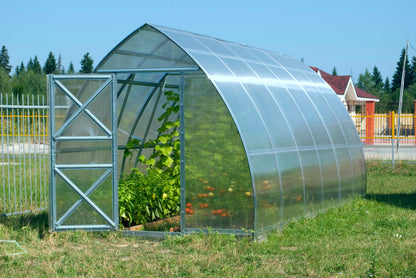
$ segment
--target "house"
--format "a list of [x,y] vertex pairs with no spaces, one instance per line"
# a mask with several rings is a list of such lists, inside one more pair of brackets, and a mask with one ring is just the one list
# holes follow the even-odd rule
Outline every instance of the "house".
[[310,68],[319,74],[331,87],[339,97],[346,107],[350,114],[355,114],[358,106],[365,106],[369,104],[374,106],[375,102],[379,102],[379,98],[359,88],[354,86],[351,76],[349,75],[334,76],[316,67],[310,66]]

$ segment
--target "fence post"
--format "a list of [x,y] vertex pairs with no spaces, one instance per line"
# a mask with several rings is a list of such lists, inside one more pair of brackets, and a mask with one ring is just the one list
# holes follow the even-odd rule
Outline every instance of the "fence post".
[[414,105],[415,109],[413,115],[413,133],[415,134],[413,134],[415,138],[414,141],[415,139],[415,146],[416,144],[416,100],[414,100]]
[[375,105],[375,101],[366,101],[365,109],[366,111],[366,145],[374,145],[374,119]]
[[392,111],[391,116],[392,127],[391,132],[392,130],[391,134],[392,144],[392,168],[396,167],[395,166],[394,155],[395,136],[395,116],[394,111]]

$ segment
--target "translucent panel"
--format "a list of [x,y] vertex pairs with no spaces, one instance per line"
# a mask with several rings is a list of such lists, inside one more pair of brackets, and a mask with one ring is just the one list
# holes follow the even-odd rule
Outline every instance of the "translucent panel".
[[229,56],[234,57],[236,56],[234,53],[224,46],[224,43],[215,39],[213,39],[199,36],[195,38],[197,39],[196,40],[205,46],[209,49],[214,53],[216,53],[216,55],[223,56]]
[[339,166],[341,182],[342,193],[341,194],[341,201],[343,201],[351,197],[354,191],[354,175],[350,157],[349,153],[347,148],[337,148],[336,150],[338,162],[339,162]]
[[99,164],[112,163],[112,141],[64,141],[62,142],[58,142],[56,148],[56,164]]
[[232,77],[232,73],[218,57],[211,54],[190,51],[190,53],[194,59],[198,59],[197,60],[202,62],[202,67],[205,72],[209,74],[211,78],[219,79],[227,81],[227,77],[229,80],[231,75]]
[[[109,175],[95,190],[91,192],[93,186],[101,176],[105,173],[106,169],[77,169],[75,170],[63,169],[62,172],[66,177],[96,205],[111,219],[113,210],[112,203],[112,175]],[[95,224],[105,224],[102,218],[86,204],[86,201],[77,194],[74,189],[65,182],[58,176],[56,183],[57,213],[57,218],[58,222],[65,213],[70,213],[70,216],[62,222],[62,225],[72,225]]]
[[304,176],[305,190],[305,208],[306,212],[312,213],[316,213],[318,210],[323,208],[323,198],[324,194],[323,189],[323,181],[321,171],[320,159],[318,156],[319,152],[315,151],[304,151],[300,152],[300,155],[302,163],[302,167]]
[[323,149],[319,151],[319,155],[321,162],[321,166],[324,182],[324,208],[328,208],[338,204],[340,199],[341,191],[340,192],[341,186],[338,171],[338,162],[334,153],[334,149]]
[[99,65],[98,68],[105,69],[123,68],[124,69],[133,68],[163,68],[183,66],[189,67],[191,66],[195,66],[195,64],[189,56],[184,54],[183,50],[178,47],[175,43],[170,40],[164,35],[157,31],[151,26],[148,25],[143,28],[136,31],[132,34],[116,48],[113,51],[112,55],[107,56]]
[[282,88],[272,87],[270,89],[274,97],[279,104],[287,120],[297,144],[299,147],[312,146],[314,145],[314,142],[304,118],[299,116],[303,114],[302,112],[288,92]]
[[195,214],[186,214],[186,224],[188,228],[205,228],[203,227],[238,229],[244,228],[253,229],[253,195],[250,174],[244,149],[238,132],[226,107],[212,85],[206,77],[193,75],[186,78],[185,83],[185,136],[186,172],[186,202],[191,203]]
[[108,134],[94,121],[88,116],[87,116],[85,112],[82,112],[64,131],[61,136],[108,136]]
[[273,97],[265,86],[261,85],[244,84],[248,92],[249,92],[254,104],[258,107],[259,112],[261,115],[269,134],[274,148],[293,148],[297,146],[293,138],[291,127],[287,124],[287,120],[281,112],[281,108],[279,104]]
[[266,65],[280,66],[281,65],[277,64],[275,60],[274,60],[268,55],[263,51],[258,49],[251,48],[247,50],[260,61]]
[[233,100],[228,105],[231,112],[237,123],[243,123],[238,127],[244,141],[246,147],[249,152],[255,152],[263,150],[268,151],[272,150],[272,146],[265,126],[256,108],[247,94],[244,88],[240,84],[232,82],[214,82],[221,91],[226,99]]
[[365,160],[363,155],[363,151],[361,146],[350,147],[351,160],[353,161],[354,183],[354,192],[358,194],[364,194],[366,191],[366,167]]
[[113,200],[112,175],[110,174],[99,186],[89,197],[93,203],[99,207],[110,219],[112,219],[113,211],[113,206],[109,204],[113,204]]
[[59,87],[55,85],[55,132],[58,131],[66,120],[68,118],[75,112],[77,107],[79,106],[75,106],[74,102],[65,94],[63,92]]
[[333,111],[326,100],[323,95],[317,94],[311,94],[310,97],[317,109],[320,113],[324,123],[328,131],[333,144],[336,145],[340,144],[345,146],[345,139],[339,123],[335,115],[334,114],[334,109]]
[[325,145],[329,146],[331,143],[329,138],[328,133],[319,114],[314,105],[304,91],[296,90],[291,90],[292,97],[297,102],[298,107],[302,107],[302,113],[310,129],[316,143],[320,145]]
[[111,112],[112,107],[111,94],[111,86],[107,86],[100,94],[87,108],[91,114],[92,113],[100,122],[100,123],[104,125],[107,129],[111,129],[112,120],[110,110]]
[[106,169],[61,169],[62,173],[73,183],[84,193],[86,193],[89,188],[105,173]]
[[300,216],[304,214],[305,194],[305,190],[303,182],[303,177],[300,164],[299,157],[297,152],[285,152],[277,154],[278,162],[281,175],[283,192],[284,211],[284,219],[287,220]]
[[342,127],[343,132],[344,131],[343,135],[345,136],[345,140],[350,144],[355,144],[360,141],[359,140],[358,133],[356,132],[356,128],[347,111],[345,107],[341,102],[337,96],[333,95],[325,95],[325,97],[331,107],[338,112],[336,116]]
[[250,156],[250,160],[252,167],[252,171],[254,174],[255,188],[257,204],[256,211],[256,222],[255,226],[257,231],[268,230],[281,224],[283,220],[283,198],[281,190],[281,186],[278,173],[279,173],[276,163],[276,156],[273,154],[265,154],[263,155]]
[[79,198],[79,196],[62,178],[58,175],[56,175],[56,217],[58,221],[74,204]]
[[84,202],[61,224],[64,225],[108,225],[104,218],[100,215],[91,207],[85,202]]

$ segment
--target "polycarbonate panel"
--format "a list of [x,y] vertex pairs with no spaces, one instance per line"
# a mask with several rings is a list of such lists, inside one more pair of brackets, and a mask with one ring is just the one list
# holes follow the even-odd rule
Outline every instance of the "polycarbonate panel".
[[203,75],[187,75],[185,79],[185,154],[186,164],[185,168],[186,178],[186,203],[191,205],[193,213],[186,214],[186,228],[198,228],[211,227],[215,229],[253,229],[253,211],[253,194],[251,180],[247,160],[240,136],[224,103],[208,79]]
[[112,148],[112,144],[111,141],[62,141],[57,143],[56,156],[56,163],[59,164],[112,164],[112,156],[111,152]]
[[86,203],[84,202],[64,221],[63,221],[62,225],[78,226],[83,225],[108,225],[108,221],[107,223],[104,218],[100,215],[90,206]]
[[181,67],[192,67],[196,66],[195,64],[189,56],[184,54],[183,50],[165,36],[150,25],[147,25],[142,28],[133,32],[129,37],[114,49],[111,54],[106,57],[97,67],[100,69],[121,69],[158,68]]
[[79,198],[79,196],[62,178],[58,175],[56,175],[56,207],[55,205],[56,213],[56,219],[59,220],[74,204]]
[[278,153],[277,156],[280,171],[281,175],[283,196],[284,208],[283,207],[284,220],[289,220],[300,216],[304,214],[305,204],[305,190],[303,180],[303,175],[300,162],[298,153],[294,152],[284,152],[282,153]]
[[353,172],[350,156],[348,148],[341,148],[341,147],[336,149],[337,158],[338,160],[340,173],[341,183],[341,190],[342,188],[341,197],[341,201],[344,201],[349,198],[352,197],[354,190],[354,181],[355,183]]
[[283,198],[278,168],[276,164],[276,156],[272,153],[267,155],[255,155],[250,157],[252,167],[251,169],[254,174],[256,203],[256,220],[255,227],[256,231],[261,231],[270,229],[271,227],[275,228],[283,223]]
[[315,213],[319,210],[323,208],[323,197],[324,187],[321,170],[321,164],[319,154],[320,153],[315,150],[311,151],[302,151],[299,153],[301,158],[304,178],[305,190],[304,200],[305,204],[305,211],[308,213]]

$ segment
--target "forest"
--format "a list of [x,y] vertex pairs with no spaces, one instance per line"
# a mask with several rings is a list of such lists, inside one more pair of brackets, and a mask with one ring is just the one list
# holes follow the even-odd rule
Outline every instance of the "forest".
[[[20,98],[29,95],[46,95],[46,74],[69,74],[74,73],[74,66],[71,61],[67,69],[62,65],[62,58],[60,54],[57,58],[51,51],[43,65],[43,67],[36,55],[24,64],[23,60],[20,65],[12,66],[9,62],[10,58],[6,46],[3,45],[0,52],[0,92],[4,101],[6,95]],[[398,109],[402,73],[405,55],[406,55],[405,73],[403,100],[403,112],[414,113],[414,100],[416,100],[416,58],[414,55],[410,60],[403,48],[398,59],[394,73],[391,80],[387,77],[383,78],[377,66],[373,66],[372,70],[366,69],[358,76],[357,80],[353,80],[355,86],[365,91],[378,97],[381,101],[376,105],[376,109],[380,112],[384,112]],[[80,62],[80,69],[79,73],[91,73],[93,70],[93,60],[88,51],[82,58]],[[337,75],[336,66],[333,67],[332,74]]]

